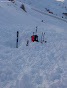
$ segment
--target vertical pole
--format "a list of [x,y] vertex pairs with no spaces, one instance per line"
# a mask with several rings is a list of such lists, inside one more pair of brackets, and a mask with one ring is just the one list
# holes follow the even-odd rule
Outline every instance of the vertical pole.
[[26,46],[30,45],[29,44],[29,40],[27,40],[27,42]]
[[17,30],[17,39],[16,48],[18,48],[18,40],[19,32]]
[[33,33],[33,43],[34,41],[34,31]]
[[33,35],[34,37],[34,33],[33,31]]
[[41,43],[43,43],[43,33],[42,31],[41,39]]
[[37,25],[36,27],[36,36],[37,34]]

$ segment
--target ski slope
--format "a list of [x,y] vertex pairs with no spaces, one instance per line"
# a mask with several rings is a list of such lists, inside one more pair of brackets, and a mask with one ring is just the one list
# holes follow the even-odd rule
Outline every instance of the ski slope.
[[20,0],[20,1],[30,5],[31,6],[33,6],[35,8],[47,13],[47,15],[50,11],[50,16],[52,14],[56,16],[59,16],[60,18],[64,17],[62,18],[67,19],[67,16],[63,15],[63,13],[67,13],[67,0],[62,0],[64,1],[60,0],[41,0],[43,1],[39,0]]
[[[41,14],[32,10],[30,5],[26,4],[24,4],[26,8],[27,12],[24,12],[20,7],[22,3],[17,0],[15,0],[15,3],[7,2],[0,2],[0,88],[67,88],[67,23],[57,19],[55,19],[46,15]],[[36,25],[38,30],[38,32],[37,33],[39,41],[40,42],[32,42],[30,37],[36,30]],[[45,32],[45,40],[48,42],[42,44],[41,41],[41,36],[42,32]],[[18,30],[19,32],[19,41],[18,48],[16,48],[16,34]],[[29,46],[26,46],[26,43],[28,39],[29,41]],[[43,19],[43,23],[42,21]]]

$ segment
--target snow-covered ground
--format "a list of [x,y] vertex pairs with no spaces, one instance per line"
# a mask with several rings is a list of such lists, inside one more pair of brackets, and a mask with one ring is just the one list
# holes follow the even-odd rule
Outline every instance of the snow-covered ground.
[[[26,4],[25,5],[27,12],[25,12],[20,8],[21,4],[22,3],[17,0],[15,0],[15,3],[7,2],[0,2],[0,88],[67,88],[67,23],[63,21],[48,16],[43,14],[41,14],[32,10],[30,5]],[[38,33],[38,36],[39,42],[32,42],[30,39],[31,35],[36,31],[36,25],[38,29],[37,35]],[[39,41],[41,41],[41,36],[42,32],[45,32],[45,40],[48,42],[43,44]],[[16,47],[16,32],[19,31],[19,44],[17,49]],[[28,39],[29,41],[29,46],[26,46],[26,43]],[[44,22],[41,21],[43,20]],[[8,0],[4,0],[6,1]],[[0,0],[1,1],[3,0]]]
[[20,1],[28,4],[36,8],[41,10],[50,14],[53,14],[62,18],[62,16],[65,20],[67,17],[67,16],[63,15],[63,13],[67,13],[67,0],[63,0],[63,3],[62,0],[57,0],[59,1],[55,0],[20,0]]

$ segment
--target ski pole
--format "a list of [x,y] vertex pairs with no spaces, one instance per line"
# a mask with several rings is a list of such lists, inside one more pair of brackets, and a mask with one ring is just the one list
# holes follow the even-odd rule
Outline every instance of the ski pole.
[[17,30],[17,39],[16,48],[18,48],[18,40],[19,32]]

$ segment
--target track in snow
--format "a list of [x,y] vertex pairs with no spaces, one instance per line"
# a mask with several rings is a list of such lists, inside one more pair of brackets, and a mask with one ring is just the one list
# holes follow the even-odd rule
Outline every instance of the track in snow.
[[55,18],[63,21],[67,23],[67,20],[61,18],[53,15],[48,14],[39,10],[32,8],[31,9],[42,14]]

